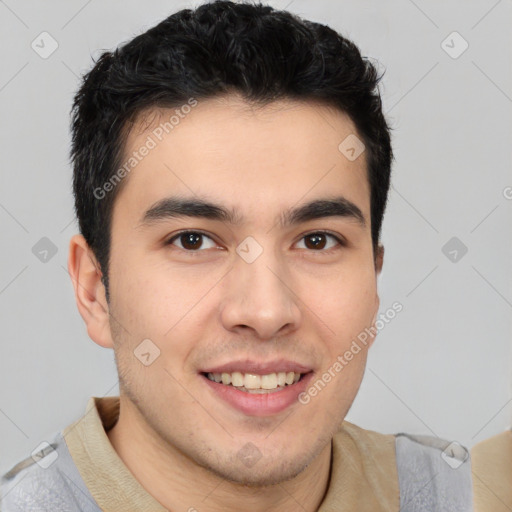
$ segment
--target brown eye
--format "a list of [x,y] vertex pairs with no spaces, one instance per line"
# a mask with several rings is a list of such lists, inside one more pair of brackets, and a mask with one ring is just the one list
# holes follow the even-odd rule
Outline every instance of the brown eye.
[[306,246],[310,249],[322,249],[325,247],[326,243],[326,236],[323,234],[312,234],[314,235],[309,235],[305,237],[306,243],[305,241]]
[[[305,248],[315,251],[320,252],[324,252],[325,249],[328,250],[337,246],[342,246],[344,245],[341,239],[331,234],[324,232],[315,232],[304,236],[301,240],[305,240]],[[334,245],[327,247],[329,238],[335,241]]]
[[178,234],[171,238],[166,244],[169,245],[175,245],[174,243],[175,241],[179,242],[178,247],[187,251],[192,252],[198,251],[199,249],[204,248],[205,242],[205,238],[211,241],[211,247],[215,247],[215,244],[212,239],[203,233],[195,231],[186,231]]

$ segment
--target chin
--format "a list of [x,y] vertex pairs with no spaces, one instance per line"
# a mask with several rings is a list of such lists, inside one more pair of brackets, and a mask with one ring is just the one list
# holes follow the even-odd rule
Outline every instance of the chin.
[[250,468],[244,471],[240,470],[235,472],[231,469],[226,473],[220,475],[226,480],[239,485],[251,488],[258,488],[267,487],[283,483],[296,477],[307,467],[305,465],[298,468],[278,469],[273,468],[268,471],[262,470],[256,471]]
[[314,456],[311,454],[297,454],[291,459],[285,461],[272,458],[265,461],[263,457],[252,465],[247,466],[236,457],[229,460],[218,461],[221,463],[216,465],[208,464],[204,464],[203,467],[223,479],[235,484],[247,487],[258,488],[276,485],[285,482],[294,478],[304,471]]

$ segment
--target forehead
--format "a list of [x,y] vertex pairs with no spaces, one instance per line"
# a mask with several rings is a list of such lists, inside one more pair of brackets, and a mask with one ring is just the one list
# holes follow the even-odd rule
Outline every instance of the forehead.
[[129,203],[131,212],[139,211],[167,195],[175,193],[190,196],[210,197],[218,203],[227,201],[243,210],[260,209],[262,204],[282,207],[318,196],[342,194],[357,204],[367,217],[369,205],[369,188],[367,179],[365,153],[351,162],[339,149],[340,143],[357,132],[351,119],[341,111],[318,102],[287,100],[279,100],[263,106],[251,105],[236,95],[186,103],[170,109],[154,109],[143,112],[136,120],[126,140],[124,155],[124,163],[131,159],[134,164],[126,175],[114,207]]

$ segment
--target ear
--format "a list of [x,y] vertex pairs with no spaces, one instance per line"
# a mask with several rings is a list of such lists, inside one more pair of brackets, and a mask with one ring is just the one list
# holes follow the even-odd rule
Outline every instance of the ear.
[[74,287],[75,297],[78,309],[86,325],[89,337],[99,345],[106,348],[113,348],[109,319],[109,307],[106,300],[105,287],[101,281],[102,273],[99,265],[92,251],[82,235],[74,235],[70,240],[68,260],[68,269]]
[[[373,312],[373,319],[369,328],[373,333],[375,329],[375,335],[371,336],[369,343],[370,347],[373,343],[377,334],[375,325],[380,305],[380,300],[377,287],[376,286],[375,297]],[[375,258],[375,268],[376,276],[379,276],[382,270],[383,265],[384,251],[384,247],[380,244],[379,244],[376,251]]]
[[380,244],[379,244],[376,251],[375,258],[375,268],[377,276],[381,273],[383,265],[384,253],[384,246]]

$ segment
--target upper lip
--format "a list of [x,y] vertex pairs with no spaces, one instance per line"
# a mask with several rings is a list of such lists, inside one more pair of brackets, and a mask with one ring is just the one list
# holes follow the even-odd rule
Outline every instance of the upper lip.
[[253,360],[245,359],[246,360],[232,361],[227,363],[202,370],[203,373],[231,373],[235,372],[248,373],[259,375],[264,375],[281,372],[307,373],[313,370],[311,367],[289,360],[282,359],[265,362],[258,362]]

